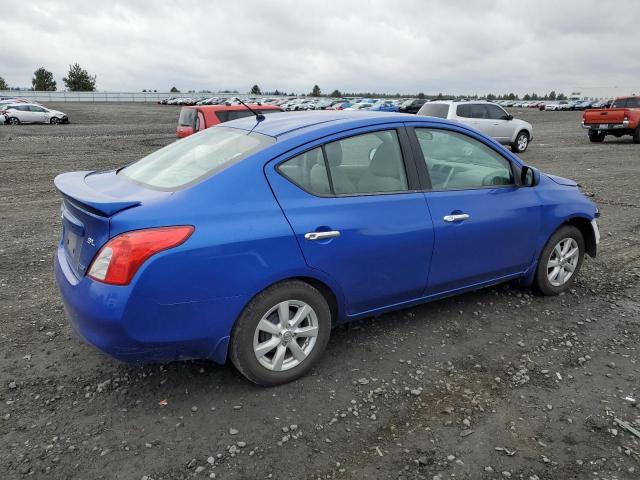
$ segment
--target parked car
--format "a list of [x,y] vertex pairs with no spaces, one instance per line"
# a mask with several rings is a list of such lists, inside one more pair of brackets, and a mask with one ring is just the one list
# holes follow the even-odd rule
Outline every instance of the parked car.
[[463,102],[447,101],[433,101],[423,105],[417,115],[444,118],[456,121],[474,128],[504,145],[509,145],[514,152],[521,153],[525,151],[533,137],[533,129],[531,124],[523,120],[515,119],[500,106],[492,102],[478,101]]
[[593,103],[592,101],[587,100],[578,103],[575,105],[574,110],[585,110],[591,108],[591,107]]
[[553,102],[548,102],[545,106],[545,110],[550,111],[559,111],[565,109],[566,109],[567,101],[551,101]]
[[[237,119],[255,115],[245,105],[239,104],[237,105],[221,105],[185,106],[181,108],[176,134],[178,138],[183,138],[218,124]],[[261,105],[254,104],[248,106],[258,113],[265,114],[283,112],[280,107],[272,105]]]
[[67,115],[62,112],[56,110],[52,110],[38,104],[32,103],[21,103],[17,104],[5,105],[0,108],[0,113],[4,114],[7,124],[16,125],[22,123],[48,123],[52,124],[69,123],[69,119]]
[[583,195],[574,181],[539,172],[487,137],[459,123],[428,117],[379,112],[311,112],[271,115],[259,123],[249,117],[215,127],[165,147],[128,166],[107,172],[73,172],[56,176],[55,185],[62,195],[62,236],[55,257],[55,276],[72,328],[95,347],[123,361],[170,361],[189,358],[208,358],[222,363],[229,359],[245,377],[260,385],[276,385],[300,377],[319,361],[335,325],[502,282],[517,280],[549,296],[568,291],[580,270],[585,252],[595,257],[599,238],[596,205]]
[[403,113],[407,113],[416,114],[420,109],[427,101],[424,99],[408,99],[399,106],[399,112]]
[[342,109],[345,110],[369,110],[373,105],[372,103],[368,103],[360,102],[361,103],[357,103],[353,104],[349,107]]
[[631,135],[635,144],[640,143],[640,96],[634,96],[630,97],[620,97],[615,99],[610,108],[596,109],[586,110],[583,114],[582,127],[588,130],[588,135],[591,142],[598,143],[602,143],[607,135],[612,135],[616,137]]
[[370,110],[374,111],[399,112],[399,105],[390,100],[382,101],[377,102],[370,107]]

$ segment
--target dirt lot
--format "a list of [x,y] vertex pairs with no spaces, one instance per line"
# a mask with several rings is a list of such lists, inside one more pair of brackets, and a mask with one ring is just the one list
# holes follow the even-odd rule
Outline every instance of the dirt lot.
[[437,479],[640,479],[640,440],[613,422],[615,417],[640,426],[640,243],[640,145],[632,145],[630,137],[590,145],[575,112],[513,111],[535,125],[535,140],[522,158],[545,171],[576,179],[600,206],[602,239],[598,259],[587,259],[573,291],[561,297],[543,298],[504,285],[336,328],[324,358],[311,375],[290,385],[271,389],[254,388],[230,367],[201,362],[130,367],[109,359],[76,339],[67,324],[52,274],[53,253],[59,234],[59,201],[52,183],[55,175],[64,171],[106,169],[122,165],[173,141],[178,109],[167,105],[69,104],[50,105],[69,114],[72,125],[0,126],[0,479],[35,478],[70,479],[176,479],[189,478],[248,479]]

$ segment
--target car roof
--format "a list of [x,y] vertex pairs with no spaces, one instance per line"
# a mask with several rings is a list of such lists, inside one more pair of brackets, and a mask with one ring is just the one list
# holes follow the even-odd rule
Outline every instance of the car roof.
[[330,126],[356,128],[360,126],[397,122],[418,121],[445,123],[453,123],[430,117],[421,117],[409,114],[373,111],[352,110],[348,111],[328,111],[286,112],[268,116],[256,125],[255,117],[248,117],[224,123],[224,127],[230,127],[253,131],[274,137],[280,137],[295,131],[303,130],[307,133]]
[[[246,106],[242,105],[192,105],[188,106],[183,106],[183,108],[187,108],[196,109],[204,111],[232,111],[247,110]],[[268,104],[246,104],[253,109],[260,110],[281,110],[281,108],[277,106]]]

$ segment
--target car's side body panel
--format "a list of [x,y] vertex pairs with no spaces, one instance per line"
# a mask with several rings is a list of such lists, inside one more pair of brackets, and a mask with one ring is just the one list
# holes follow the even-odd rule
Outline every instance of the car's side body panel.
[[[565,221],[578,215],[592,221],[597,208],[578,193],[576,186],[563,185],[542,174],[537,187],[492,188],[460,193],[427,191],[417,170],[421,160],[411,144],[405,153],[411,188],[409,192],[328,198],[310,195],[280,175],[275,165],[306,149],[339,138],[367,131],[393,128],[405,135],[415,126],[451,129],[477,139],[512,162],[516,177],[523,162],[495,142],[460,124],[391,113],[378,114],[317,112],[278,115],[258,123],[253,119],[242,119],[224,125],[274,136],[277,142],[189,187],[172,192],[139,197],[141,201],[121,211],[97,204],[109,222],[109,238],[136,229],[174,225],[194,225],[192,237],[178,247],[158,253],[145,262],[127,286],[108,285],[71,271],[62,243],[56,256],[56,277],[72,326],[88,341],[107,353],[126,361],[159,361],[183,358],[210,358],[224,363],[229,339],[238,316],[253,297],[269,286],[288,278],[308,278],[324,285],[335,297],[336,322],[351,320],[515,278],[527,278],[548,236]],[[468,231],[461,236],[443,233],[438,245],[438,229],[446,226],[431,222],[457,206],[474,210]],[[136,200],[141,186],[119,178],[110,192],[115,202]],[[325,243],[308,243],[303,234],[319,227],[337,228],[344,234]],[[506,248],[508,261],[500,267],[491,263]],[[104,190],[109,176],[95,177],[94,188]],[[500,217],[495,211],[508,200],[509,210]],[[80,187],[85,202],[91,203],[92,195]],[[462,231],[459,225],[447,225],[449,232]],[[459,279],[447,274],[455,268]]]

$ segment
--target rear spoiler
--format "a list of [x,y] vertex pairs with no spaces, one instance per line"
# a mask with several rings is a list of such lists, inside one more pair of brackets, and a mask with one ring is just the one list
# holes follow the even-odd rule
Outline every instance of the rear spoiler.
[[58,175],[54,180],[54,184],[57,190],[66,198],[71,202],[85,207],[93,213],[102,216],[110,216],[120,211],[140,205],[142,202],[138,200],[131,200],[119,199],[108,195],[92,187],[86,183],[85,178],[93,172],[87,171],[71,172]]

